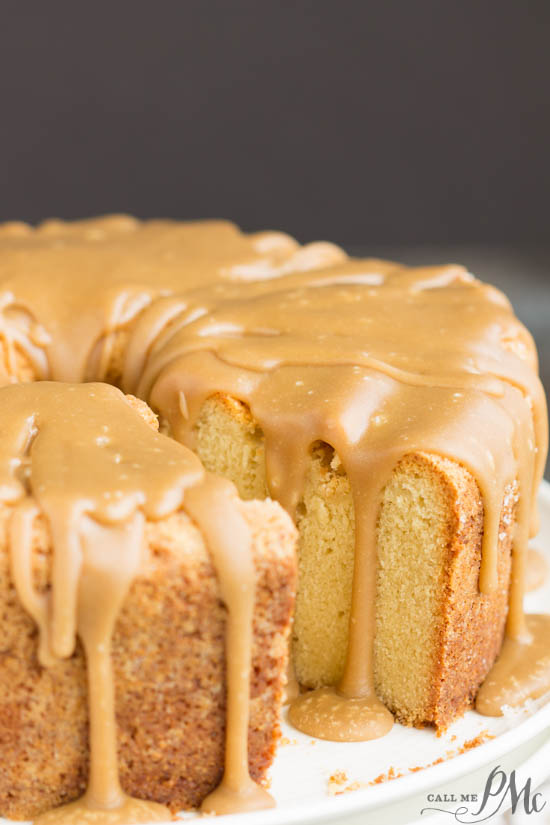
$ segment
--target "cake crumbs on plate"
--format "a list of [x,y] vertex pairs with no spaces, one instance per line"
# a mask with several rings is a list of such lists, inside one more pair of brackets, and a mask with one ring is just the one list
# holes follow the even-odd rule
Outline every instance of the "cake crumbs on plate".
[[344,786],[348,783],[348,779],[347,774],[343,771],[337,770],[330,776],[327,783],[328,787],[328,793],[331,795],[336,795],[342,793],[344,793],[346,789],[341,790],[342,786]]
[[331,795],[338,795],[380,784],[395,779],[404,775],[396,772],[395,768],[391,766],[387,773],[383,773],[368,782],[355,781],[348,783],[348,779],[347,774],[343,771],[336,771],[329,777],[328,784],[328,793]]
[[295,739],[291,739],[285,736],[283,736],[279,741],[279,745],[283,747],[286,746],[293,745],[297,745],[299,740]]
[[[391,765],[386,774],[382,773],[370,781],[349,781],[345,771],[337,770],[329,777],[327,784],[327,791],[329,795],[334,796],[378,785],[405,776],[407,772],[403,773],[396,771],[395,767]],[[496,738],[485,729],[472,739],[466,740],[458,749],[446,751],[445,756],[441,756],[426,765],[410,767],[407,773],[415,773],[437,765],[454,758],[469,751],[490,740]],[[452,737],[451,741],[456,741],[456,736]]]
[[488,729],[484,729],[475,737],[470,740],[466,740],[462,746],[458,750],[459,754],[463,753],[479,746],[487,741],[494,739],[496,737],[490,733]]
[[[452,759],[469,751],[490,740],[495,738],[486,728],[473,738],[466,741],[457,749],[447,751],[445,757],[440,757],[427,765],[421,766],[416,766],[409,769],[410,772],[417,772],[434,766],[448,760]],[[451,741],[455,741],[456,737],[455,735]]]

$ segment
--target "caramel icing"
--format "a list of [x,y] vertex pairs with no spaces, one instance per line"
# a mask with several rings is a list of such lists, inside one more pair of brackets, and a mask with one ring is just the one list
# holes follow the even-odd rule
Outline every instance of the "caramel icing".
[[[485,509],[479,588],[489,594],[497,585],[497,546],[504,489],[515,480],[518,490],[506,647],[537,663],[543,654],[539,635],[545,632],[545,619],[525,621],[523,602],[527,540],[536,530],[535,499],[547,452],[547,414],[532,338],[515,316],[505,296],[455,265],[410,269],[389,262],[350,259],[336,245],[320,243],[302,247],[281,232],[245,235],[225,221],[184,224],[167,221],[139,222],[121,215],[71,224],[50,221],[33,230],[17,223],[0,230],[1,334],[13,361],[17,349],[26,352],[37,377],[76,382],[108,378],[117,364],[122,388],[152,403],[179,442],[194,447],[194,427],[203,402],[215,392],[227,393],[248,404],[264,435],[269,493],[293,515],[299,505],[311,446],[320,440],[334,447],[350,480],[355,509],[356,543],[349,644],[344,675],[338,686],[296,698],[291,707],[291,718],[303,731],[336,739],[374,738],[388,731],[392,720],[373,693],[373,658],[377,514],[382,490],[398,460],[420,450],[448,457],[467,467],[477,481]],[[245,775],[226,766],[226,787],[235,790]],[[488,679],[508,679],[508,669],[500,663]],[[242,616],[234,621],[243,634],[247,621]]]
[[[73,654],[77,635],[83,644],[87,660],[90,733],[90,765],[87,791],[81,800],[41,816],[36,822],[72,825],[85,821],[108,825],[166,820],[171,815],[163,805],[128,798],[120,788],[117,756],[114,689],[110,650],[111,640],[118,613],[146,552],[144,533],[145,519],[158,520],[183,507],[202,530],[219,577],[221,597],[227,607],[227,709],[225,774],[218,789],[203,802],[206,811],[218,813],[272,806],[273,800],[249,775],[247,750],[252,632],[255,575],[249,530],[237,507],[235,490],[229,482],[206,475],[198,459],[187,449],[155,431],[129,406],[120,390],[105,384],[67,384],[41,382],[3,388],[0,392],[0,417],[3,429],[0,444],[0,487],[2,499],[14,507],[9,526],[12,575],[20,600],[37,623],[40,633],[39,659],[45,667]],[[53,546],[51,591],[43,595],[35,590],[32,574],[32,523],[41,512],[47,518]]]
[[544,585],[548,578],[549,567],[545,557],[539,550],[530,547],[527,552],[526,573],[525,587],[527,593],[536,590]]
[[550,691],[550,615],[526,615],[526,638],[517,639],[509,636],[505,639],[500,655],[489,675],[479,690],[476,700],[476,708],[480,713],[490,716],[500,716],[504,706],[515,707],[521,705],[528,699],[535,699]]

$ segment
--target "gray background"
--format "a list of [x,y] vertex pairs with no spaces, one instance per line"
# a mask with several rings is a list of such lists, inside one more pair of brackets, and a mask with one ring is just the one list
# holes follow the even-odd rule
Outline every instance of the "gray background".
[[546,0],[98,0],[76,3],[72,0],[2,0],[0,7],[0,136],[1,182],[0,217],[40,218],[50,213],[71,216],[114,210],[132,211],[140,215],[231,216],[246,227],[277,226],[303,238],[329,237],[341,243],[540,242],[547,241],[550,174],[547,158],[550,144],[550,3]]
[[231,217],[247,229],[277,226],[304,240],[329,238],[359,251],[414,262],[462,261],[482,277],[505,288],[538,341],[545,384],[550,387],[550,289],[548,285],[550,164],[550,2],[543,0],[98,0],[92,3],[69,0],[1,0],[0,13],[0,219],[36,220],[53,215],[69,218],[108,211],[130,211],[140,216]]

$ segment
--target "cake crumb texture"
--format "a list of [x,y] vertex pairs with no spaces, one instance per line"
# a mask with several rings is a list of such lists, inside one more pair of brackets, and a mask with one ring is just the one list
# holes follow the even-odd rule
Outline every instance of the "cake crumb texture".
[[[374,671],[377,694],[401,723],[409,725],[434,725],[440,732],[469,707],[500,650],[504,633],[511,562],[511,547],[517,492],[515,485],[507,489],[502,508],[498,557],[498,588],[493,594],[480,594],[478,585],[483,527],[483,503],[476,481],[464,466],[435,454],[417,453],[402,458],[384,489],[378,524],[378,550],[375,661]],[[298,588],[292,638],[292,655],[298,681],[309,689],[337,683],[342,674],[347,649],[354,557],[354,508],[349,480],[337,454],[329,445],[319,442],[313,445],[305,481],[303,498],[298,507]],[[205,401],[195,431],[197,451],[207,469],[230,477],[244,498],[266,494],[265,451],[264,437],[244,402],[219,394]]]

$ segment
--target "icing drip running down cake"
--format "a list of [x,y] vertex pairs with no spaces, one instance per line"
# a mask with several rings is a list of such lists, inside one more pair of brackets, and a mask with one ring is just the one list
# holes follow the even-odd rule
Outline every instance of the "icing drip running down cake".
[[[20,604],[6,587],[6,557],[2,565],[3,622],[7,627],[2,666],[2,814],[27,817],[80,794],[87,767],[86,715],[89,719],[89,776],[83,799],[37,817],[40,823],[102,822],[98,811],[109,810],[108,823],[164,821],[171,816],[167,807],[131,797],[124,790],[179,808],[203,802],[203,810],[216,812],[271,807],[271,796],[250,778],[248,766],[260,778],[271,756],[281,698],[286,642],[294,586],[293,527],[285,513],[274,503],[240,503],[232,483],[208,475],[191,451],[154,431],[154,417],[144,404],[105,384],[67,384],[43,382],[0,389],[2,542]],[[224,621],[227,699],[223,700]],[[38,644],[33,628],[22,608],[31,616],[39,629]],[[85,701],[84,657],[88,682],[88,709]],[[254,701],[249,705],[250,679]],[[123,760],[119,772],[117,747]]]
[[[0,667],[0,736],[0,813],[11,817],[34,816],[87,790],[78,807],[104,811],[105,821],[138,821],[141,816],[119,789],[173,809],[200,805],[215,813],[271,803],[260,785],[273,754],[294,588],[293,524],[298,528],[298,579],[290,656],[302,692],[291,701],[289,719],[309,735],[336,740],[367,740],[386,734],[394,721],[445,728],[477,699],[478,711],[489,715],[550,690],[549,617],[523,615],[527,539],[537,531],[535,501],[547,450],[547,413],[533,341],[502,294],[457,266],[411,269],[388,262],[352,259],[329,242],[300,246],[281,232],[245,234],[226,222],[178,223],[113,216],[75,223],[7,224],[0,228],[0,332],[6,388],[0,390],[4,555],[1,603],[9,640]],[[137,396],[152,407],[170,440],[148,428],[121,393]],[[49,822],[76,821],[62,810],[43,814]],[[51,764],[53,751],[68,763],[56,773]],[[169,618],[169,632],[158,628],[163,610]],[[86,700],[83,650],[91,687]],[[56,729],[66,730],[66,741],[56,741]]]

